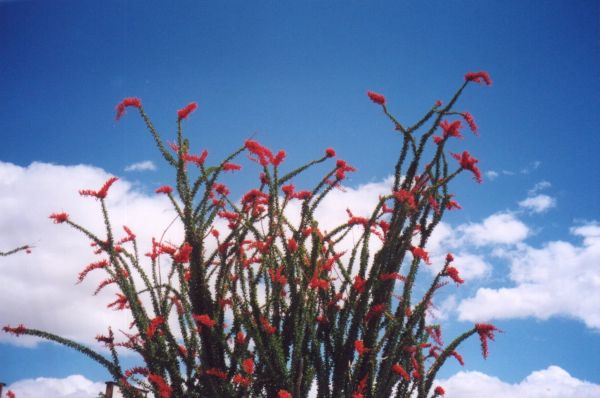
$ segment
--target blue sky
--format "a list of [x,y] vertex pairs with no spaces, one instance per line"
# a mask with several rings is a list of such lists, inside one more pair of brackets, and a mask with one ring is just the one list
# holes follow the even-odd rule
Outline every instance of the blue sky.
[[[399,148],[391,125],[366,95],[367,89],[385,94],[392,113],[409,125],[439,100],[448,101],[468,71],[488,70],[494,86],[469,86],[458,107],[474,114],[482,135],[453,143],[453,151],[470,150],[479,160],[485,178],[482,186],[463,175],[453,188],[464,210],[449,215],[447,235],[440,235],[439,242],[471,259],[472,279],[459,289],[451,288],[445,297],[448,338],[467,328],[475,317],[489,318],[505,330],[491,346],[491,357],[483,362],[474,339],[462,349],[467,365],[448,365],[441,376],[451,386],[460,370],[499,378],[504,388],[533,385],[535,371],[558,385],[570,376],[590,391],[600,387],[597,359],[600,351],[600,288],[599,199],[600,94],[597,1],[561,1],[545,2],[491,1],[371,2],[199,2],[103,1],[0,1],[0,167],[0,249],[31,242],[35,253],[0,260],[2,286],[24,283],[37,268],[53,282],[48,266],[59,267],[43,249],[51,235],[65,232],[42,217],[35,220],[28,210],[52,204],[72,213],[77,205],[85,215],[90,203],[51,201],[74,196],[84,182],[75,181],[71,192],[44,192],[78,177],[91,183],[115,174],[130,184],[121,193],[134,202],[172,179],[171,171],[162,163],[141,121],[133,111],[115,123],[114,107],[123,97],[138,96],[164,137],[174,137],[176,110],[195,100],[200,107],[185,124],[195,153],[207,148],[215,162],[251,136],[274,149],[286,148],[290,166],[318,156],[328,146],[359,169],[346,184],[358,192],[368,184],[381,184],[390,173]],[[107,378],[102,370],[68,350],[44,343],[26,347],[0,334],[0,380],[10,384],[38,377],[66,378],[77,373],[96,383]],[[44,311],[45,286],[41,283],[30,296],[6,295],[1,301],[14,304],[0,307],[0,323],[17,324],[21,316],[36,323],[35,311]],[[128,164],[151,161],[157,170],[125,171]],[[87,297],[93,288],[77,285],[77,297]],[[82,265],[86,262],[73,254],[62,262]],[[35,326],[55,327],[50,316]],[[135,219],[134,212],[123,207],[122,215]],[[68,297],[66,292],[49,288],[47,292]],[[87,328],[72,333],[81,339]],[[73,238],[74,245],[87,245]]]

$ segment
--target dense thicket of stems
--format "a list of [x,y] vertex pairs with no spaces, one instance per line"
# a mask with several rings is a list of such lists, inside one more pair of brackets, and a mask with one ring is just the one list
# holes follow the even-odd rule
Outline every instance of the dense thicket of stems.
[[[321,230],[314,212],[333,189],[339,189],[347,174],[355,169],[339,158],[309,191],[296,191],[291,179],[319,164],[328,164],[336,153],[329,148],[323,156],[284,173],[284,152],[275,153],[251,139],[216,166],[206,166],[206,154],[192,155],[190,142],[183,135],[182,124],[195,108],[195,103],[179,111],[176,141],[167,146],[137,98],[126,99],[119,106],[119,118],[127,107],[137,108],[165,161],[175,170],[175,189],[165,185],[156,192],[168,195],[185,232],[183,242],[169,243],[155,240],[148,258],[139,256],[135,234],[126,228],[127,237],[116,239],[105,200],[114,178],[97,191],[80,191],[99,200],[105,224],[106,237],[98,237],[62,213],[51,215],[55,222],[69,224],[91,239],[106,259],[88,266],[79,278],[98,268],[110,275],[95,291],[114,284],[119,290],[118,300],[111,306],[130,310],[135,332],[115,336],[112,330],[96,338],[110,350],[110,359],[80,344],[49,333],[21,326],[4,328],[8,332],[38,336],[75,348],[105,367],[128,398],[140,395],[133,386],[145,388],[162,397],[306,397],[314,383],[319,397],[425,397],[441,395],[433,386],[437,372],[451,355],[461,359],[455,348],[468,337],[478,332],[487,355],[487,338],[493,338],[494,326],[480,323],[444,346],[440,327],[427,314],[436,291],[449,282],[461,283],[450,253],[421,296],[415,297],[416,278],[424,263],[428,263],[427,241],[447,210],[458,207],[449,190],[450,183],[465,169],[474,173],[476,179],[480,178],[475,159],[467,152],[454,156],[459,162],[458,166],[449,165],[445,142],[460,135],[461,121],[447,122],[446,117],[464,119],[476,131],[471,115],[452,110],[468,82],[489,81],[482,75],[475,79],[470,75],[446,106],[438,102],[415,124],[407,128],[388,112],[383,95],[368,93],[394,125],[400,141],[390,194],[380,197],[371,214],[361,217],[349,213],[348,220],[330,231]],[[236,202],[219,179],[224,172],[239,169],[232,161],[244,153],[257,163],[261,173],[259,183]],[[139,353],[145,365],[132,369],[122,369],[117,348],[122,346]],[[160,273],[159,259],[169,260],[168,273]],[[347,244],[351,230],[357,238],[349,247],[339,248]],[[224,221],[229,228],[217,230],[216,224]]]

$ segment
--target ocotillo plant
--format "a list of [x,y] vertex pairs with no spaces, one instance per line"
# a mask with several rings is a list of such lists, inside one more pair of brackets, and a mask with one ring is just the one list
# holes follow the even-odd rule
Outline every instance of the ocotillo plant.
[[[478,129],[470,113],[453,110],[462,92],[470,82],[492,84],[487,72],[466,73],[464,83],[445,106],[439,101],[414,125],[407,127],[389,113],[384,96],[368,91],[368,96],[390,120],[401,139],[389,193],[380,197],[370,215],[357,216],[348,211],[348,220],[328,231],[321,229],[315,212],[328,194],[340,188],[348,173],[356,170],[328,148],[321,157],[286,171],[284,150],[275,153],[252,139],[216,165],[207,166],[207,151],[195,155],[181,125],[198,106],[194,102],[178,111],[176,142],[167,145],[137,98],[127,98],[117,106],[117,120],[131,107],[138,110],[164,160],[175,170],[175,185],[158,187],[157,194],[167,195],[184,229],[184,241],[173,243],[153,240],[151,251],[140,257],[134,232],[124,226],[125,237],[117,238],[105,200],[116,177],[110,179],[98,190],[81,190],[80,194],[98,199],[105,225],[105,237],[95,235],[63,213],[50,214],[54,222],[74,227],[90,239],[103,259],[87,266],[79,275],[79,282],[95,269],[109,274],[95,292],[111,285],[118,290],[117,299],[108,307],[131,311],[133,332],[115,334],[111,329],[95,338],[112,354],[108,357],[76,342],[39,330],[21,326],[4,328],[6,332],[37,336],[75,348],[104,366],[127,398],[140,396],[134,386],[151,390],[157,397],[306,397],[315,385],[318,397],[386,398],[391,396],[424,398],[445,395],[442,386],[433,386],[438,371],[450,356],[463,363],[457,347],[472,334],[480,335],[484,357],[497,329],[491,324],[478,324],[446,345],[442,341],[441,328],[428,314],[434,294],[448,282],[463,283],[449,253],[421,297],[415,297],[416,276],[430,261],[425,245],[446,211],[460,207],[450,192],[450,183],[465,170],[471,172],[478,183],[482,181],[477,161],[468,151],[448,156],[445,149],[447,141],[461,136],[464,120],[475,134]],[[245,152],[261,172],[255,186],[236,201],[221,180],[222,173],[241,169],[233,160]],[[296,190],[291,180],[315,165],[334,163],[310,190]],[[145,365],[123,370],[117,347],[133,350],[140,355]],[[339,248],[351,231],[359,236],[345,252]],[[170,260],[166,274],[160,274],[159,259]],[[217,230],[215,223],[225,221],[228,230]],[[290,215],[292,206],[300,214]]]

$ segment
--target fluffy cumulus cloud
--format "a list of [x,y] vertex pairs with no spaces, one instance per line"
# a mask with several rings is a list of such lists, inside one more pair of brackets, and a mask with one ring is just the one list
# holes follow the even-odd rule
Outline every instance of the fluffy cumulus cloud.
[[459,226],[456,230],[462,235],[458,243],[471,244],[477,246],[502,245],[508,245],[517,243],[523,241],[530,233],[529,228],[513,214],[509,212],[500,212],[489,216],[480,223],[470,223]]
[[156,170],[156,166],[152,161],[146,160],[148,161],[145,161],[134,163],[130,165],[126,166],[124,170],[127,172],[134,171],[152,171]]
[[600,396],[600,385],[577,379],[558,366],[551,366],[546,369],[533,372],[519,383],[507,383],[495,377],[474,371],[458,373],[448,379],[438,381],[446,391],[445,398],[479,398],[483,396],[487,398],[562,398],[566,397],[589,398],[595,398]]
[[510,278],[515,286],[494,289],[490,288],[480,288],[473,297],[463,300],[458,307],[459,317],[464,320],[479,321],[499,319],[533,317],[544,319],[554,316],[565,316],[581,320],[590,328],[600,330],[600,309],[596,303],[600,303],[600,227],[593,222],[571,229],[571,233],[582,242],[574,243],[563,241],[555,241],[549,242],[538,248],[523,244],[516,245],[514,248],[502,251],[500,255],[510,263]]
[[519,202],[519,206],[525,209],[534,213],[542,213],[556,206],[556,199],[544,194],[540,194],[535,196],[529,197]]
[[73,375],[62,379],[54,378],[42,378],[20,380],[7,387],[12,390],[18,398],[37,398],[41,397],[64,398],[94,398],[98,397],[99,393],[105,391],[105,383],[101,382],[93,382],[80,375]]
[[[436,381],[446,390],[445,398],[479,398],[483,395],[487,398],[562,398],[566,397],[593,398],[600,396],[600,385],[577,379],[558,366],[550,366],[546,369],[533,372],[520,382],[514,384],[505,382],[496,377],[491,376],[476,371],[460,372],[446,379]],[[105,384],[101,382],[93,382],[80,375],[73,375],[62,379],[50,378],[41,378],[21,380],[8,386],[19,398],[35,398],[42,397],[65,398],[96,398],[99,392],[105,392]],[[316,389],[314,385],[308,397],[316,397]]]
[[[105,305],[115,299],[115,290],[109,287],[96,296],[91,295],[99,282],[108,276],[101,271],[92,272],[82,284],[76,284],[77,276],[86,265],[101,258],[93,254],[88,240],[79,232],[63,224],[56,225],[47,217],[54,212],[67,212],[72,220],[87,228],[101,238],[105,238],[104,227],[98,200],[88,197],[82,197],[77,193],[81,189],[98,189],[110,176],[103,170],[88,166],[60,166],[35,162],[26,168],[6,163],[0,163],[0,189],[3,193],[0,199],[0,240],[3,250],[27,244],[34,246],[31,254],[20,253],[0,260],[0,318],[3,324],[16,325],[22,323],[33,328],[38,328],[84,342],[93,342],[94,336],[105,331],[108,325],[126,330],[129,321],[124,313],[108,310]],[[160,237],[175,215],[167,198],[160,195],[147,196],[135,191],[127,181],[119,180],[111,188],[106,202],[117,238],[125,236],[121,225],[126,225],[137,234],[141,253],[146,253],[152,236]],[[35,340],[26,336],[17,338],[0,332],[0,340],[26,345],[34,344]],[[167,231],[165,240],[181,244],[181,230],[176,225]]]

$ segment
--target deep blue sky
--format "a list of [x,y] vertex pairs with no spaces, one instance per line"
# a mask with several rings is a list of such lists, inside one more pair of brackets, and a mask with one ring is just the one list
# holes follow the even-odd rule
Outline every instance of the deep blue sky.
[[[358,167],[349,184],[379,180],[389,174],[398,149],[392,126],[366,96],[367,89],[386,94],[390,110],[407,125],[417,120],[438,98],[446,102],[460,85],[466,71],[488,70],[495,84],[490,88],[473,84],[460,103],[476,117],[482,136],[456,143],[452,150],[469,149],[480,161],[482,171],[513,171],[515,176],[502,176],[478,186],[465,177],[455,187],[465,211],[456,217],[474,221],[500,210],[515,206],[540,179],[550,181],[560,210],[550,213],[535,240],[570,239],[565,233],[575,220],[600,220],[599,199],[600,98],[598,29],[599,1],[445,1],[411,2],[406,1],[204,2],[108,1],[0,1],[0,161],[26,166],[35,161],[69,165],[88,163],[121,176],[126,165],[150,158],[160,167],[155,173],[128,176],[141,182],[147,191],[170,181],[170,173],[164,166],[138,116],[132,111],[119,122],[114,122],[114,107],[123,97],[138,96],[164,137],[174,137],[176,110],[195,100],[200,106],[185,125],[194,153],[208,147],[211,160],[219,159],[252,135],[274,149],[287,148],[290,165],[321,155],[327,146]],[[519,380],[530,372],[557,362],[575,376],[597,382],[598,335],[575,321],[558,320],[551,325],[525,321],[505,322],[513,331],[500,336],[492,352],[533,351],[516,362],[507,354],[494,363],[493,357],[484,364],[471,354],[471,366],[510,381]],[[7,368],[3,364],[0,376],[7,382],[42,375],[70,375],[78,369],[11,366]],[[0,345],[0,353],[55,358],[60,350],[47,347],[34,352]],[[519,347],[519,341],[543,328],[545,336],[529,347]],[[558,355],[543,357],[549,343],[558,348]],[[568,355],[584,346],[588,351],[576,357]],[[102,379],[97,371],[89,370],[88,378]],[[530,174],[518,173],[528,167]]]

